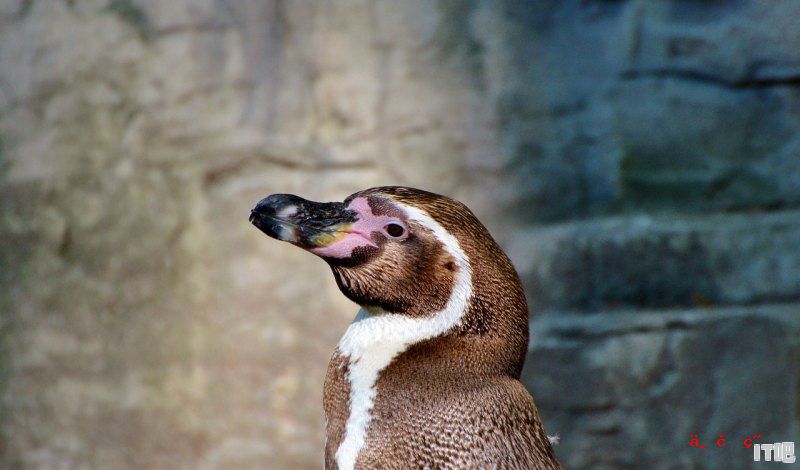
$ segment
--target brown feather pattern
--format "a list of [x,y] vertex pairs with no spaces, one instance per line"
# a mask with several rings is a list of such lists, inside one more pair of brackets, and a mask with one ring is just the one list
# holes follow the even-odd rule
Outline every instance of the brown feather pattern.
[[[423,209],[457,239],[469,259],[472,270],[472,297],[460,325],[446,334],[411,346],[392,360],[379,374],[375,387],[376,394],[364,445],[356,461],[356,468],[452,468],[553,469],[560,468],[544,430],[532,397],[519,381],[528,343],[528,308],[519,279],[510,261],[485,228],[465,205],[446,197],[410,188],[383,187],[367,189],[351,196],[344,202],[366,196],[374,213],[403,217],[402,211],[393,201]],[[373,306],[415,317],[431,315],[446,304],[454,283],[456,266],[452,257],[431,231],[424,227],[411,225],[413,236],[402,243],[384,243],[355,266],[331,265],[339,286],[346,295],[363,306]],[[336,469],[335,454],[344,437],[344,431],[349,412],[348,359],[336,349],[328,369],[324,393],[324,404],[327,421],[326,469]]]

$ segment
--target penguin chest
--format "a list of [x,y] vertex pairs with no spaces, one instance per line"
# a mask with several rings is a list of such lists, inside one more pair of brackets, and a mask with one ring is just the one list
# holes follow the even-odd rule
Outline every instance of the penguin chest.
[[356,467],[356,462],[364,451],[367,443],[367,430],[374,428],[378,376],[399,352],[393,348],[379,348],[366,355],[354,360],[337,349],[329,365],[324,390],[324,408],[326,416],[326,448],[325,452],[326,468],[336,468],[340,470],[349,470]]
[[372,357],[364,357],[354,361],[337,350],[330,363],[325,385],[324,407],[327,419],[326,469],[350,470],[356,468],[492,468],[501,467],[513,469],[544,468],[559,468],[543,430],[531,397],[519,381],[510,377],[490,377],[471,375],[458,368],[457,363],[430,347],[420,346],[389,358],[384,366],[376,370],[369,369]]

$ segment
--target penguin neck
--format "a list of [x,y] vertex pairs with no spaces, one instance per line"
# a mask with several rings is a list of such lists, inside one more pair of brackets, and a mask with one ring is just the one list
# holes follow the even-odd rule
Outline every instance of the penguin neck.
[[511,268],[502,272],[483,273],[470,270],[468,278],[456,285],[445,308],[423,317],[414,317],[385,311],[377,307],[362,306],[338,344],[338,351],[348,358],[351,364],[359,363],[359,368],[369,370],[373,379],[394,360],[412,347],[417,350],[435,348],[437,358],[446,358],[461,373],[469,373],[464,368],[472,367],[484,374],[505,375],[519,378],[527,352],[528,338],[528,310],[523,291],[515,271]]
[[413,317],[362,307],[339,342],[338,346],[339,352],[348,357],[351,363],[360,362],[374,363],[377,372],[388,364],[394,357],[413,345],[434,338],[439,337],[459,327],[466,308],[447,308],[428,317]]
[[372,418],[371,413],[377,393],[375,386],[380,373],[411,346],[442,335],[458,327],[464,315],[471,292],[471,286],[466,291],[452,297],[445,308],[429,317],[415,318],[399,314],[360,310],[338,344],[338,352],[347,359],[348,367],[347,380],[350,386],[349,412],[345,427],[344,438],[336,453],[337,463],[340,469],[352,469],[365,440],[367,426]]

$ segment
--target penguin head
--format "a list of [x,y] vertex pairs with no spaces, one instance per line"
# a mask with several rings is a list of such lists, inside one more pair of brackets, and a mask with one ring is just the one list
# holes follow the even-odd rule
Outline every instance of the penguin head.
[[474,237],[489,237],[487,232],[465,205],[454,200],[425,191],[402,187],[383,187],[364,190],[347,197],[343,202],[314,202],[289,194],[274,194],[260,201],[251,212],[250,221],[267,235],[296,245],[324,259],[331,267],[340,291],[367,311],[381,311],[420,317],[442,310],[453,296],[455,290],[471,290],[471,263],[463,247],[463,231],[475,230]]
[[320,203],[285,194],[274,194],[260,201],[251,212],[250,222],[271,237],[291,243],[322,258],[330,265],[339,288],[347,297],[361,306],[365,316],[359,315],[343,339],[345,345],[410,344],[426,338],[445,337],[478,342],[460,349],[462,355],[480,350],[480,360],[474,360],[473,364],[495,364],[492,370],[505,372],[518,378],[526,355],[528,340],[528,309],[520,280],[508,258],[486,229],[465,205],[447,197],[412,188],[392,186],[366,189],[349,196],[342,202]]

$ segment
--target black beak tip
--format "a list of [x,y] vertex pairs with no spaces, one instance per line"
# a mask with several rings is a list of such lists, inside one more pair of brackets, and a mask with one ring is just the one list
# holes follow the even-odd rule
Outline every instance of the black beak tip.
[[274,194],[259,201],[251,211],[248,219],[251,224],[270,237],[278,239],[282,239],[280,235],[282,230],[281,223],[276,214],[286,205],[287,195]]
[[281,227],[279,222],[263,214],[259,213],[254,210],[250,213],[249,219],[250,223],[263,233],[273,238],[280,239],[279,232],[280,234]]
[[285,207],[292,204],[297,205],[306,201],[294,195],[288,194],[274,194],[262,199],[258,202],[253,210],[255,212],[268,215],[274,215],[279,211]]
[[249,221],[254,225],[272,237],[277,230],[278,223],[275,219],[277,214],[283,209],[291,204],[297,204],[305,201],[297,196],[289,194],[273,194],[260,200],[251,211],[249,217]]

